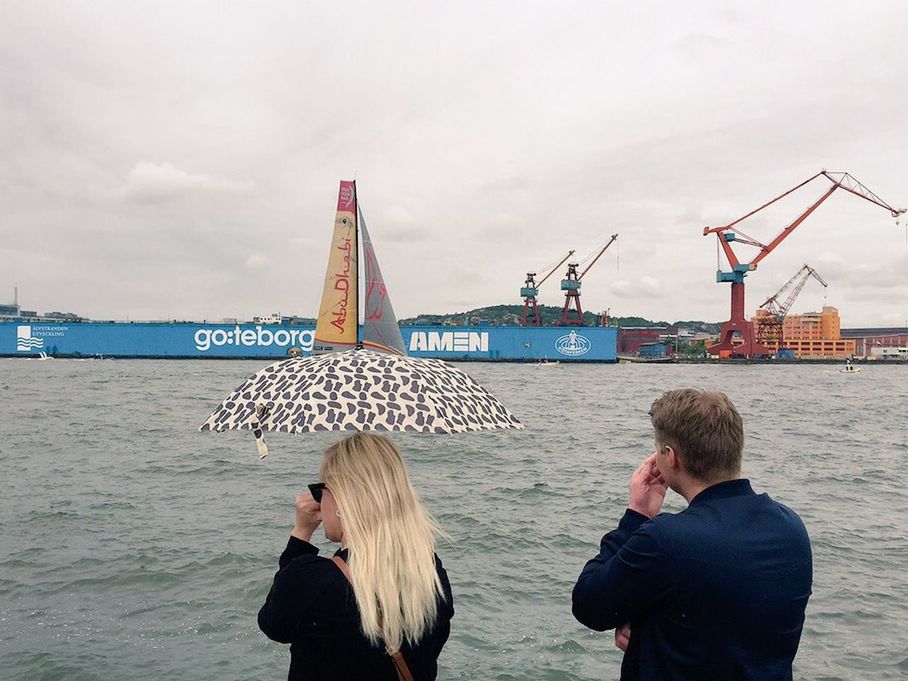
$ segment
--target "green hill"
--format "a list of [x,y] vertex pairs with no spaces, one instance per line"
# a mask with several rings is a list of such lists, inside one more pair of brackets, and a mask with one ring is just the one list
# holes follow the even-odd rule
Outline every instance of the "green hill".
[[[512,326],[521,324],[524,309],[524,305],[495,305],[449,314],[424,314],[400,320],[401,326],[426,325],[448,325],[453,326],[474,325]],[[635,327],[664,326],[670,325],[665,321],[652,321],[636,315],[626,317],[610,317],[609,324],[613,326]],[[552,325],[562,318],[562,307],[539,305],[538,307],[542,324],[546,326]],[[718,333],[720,324],[697,321],[677,321],[678,326],[696,331]],[[585,311],[584,323],[587,327],[599,324],[599,315]]]

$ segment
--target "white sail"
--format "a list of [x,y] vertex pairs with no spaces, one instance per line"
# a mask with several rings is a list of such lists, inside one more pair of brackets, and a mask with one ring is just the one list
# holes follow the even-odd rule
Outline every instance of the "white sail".
[[320,308],[316,326],[313,355],[356,347],[358,340],[358,264],[357,249],[358,233],[356,224],[358,212],[355,181],[340,181],[336,216]]
[[407,355],[399,327],[367,228],[361,212],[359,212],[359,226],[362,245],[363,275],[363,345],[368,348],[403,355]]

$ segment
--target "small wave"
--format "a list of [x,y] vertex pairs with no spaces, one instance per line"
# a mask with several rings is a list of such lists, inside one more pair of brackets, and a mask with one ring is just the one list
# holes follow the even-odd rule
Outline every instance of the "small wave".
[[44,679],[48,680],[65,679],[73,681],[99,681],[105,677],[98,672],[99,662],[96,655],[85,653],[75,654],[56,651],[52,653],[15,652],[4,654],[0,660],[0,678],[9,679]]
[[572,639],[568,639],[562,642],[550,644],[542,647],[542,650],[549,652],[565,655],[575,655],[585,653],[586,649],[578,642]]

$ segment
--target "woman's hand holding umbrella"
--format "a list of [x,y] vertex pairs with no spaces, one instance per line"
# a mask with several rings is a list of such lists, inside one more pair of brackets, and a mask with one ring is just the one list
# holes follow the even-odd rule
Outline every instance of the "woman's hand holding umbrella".
[[309,542],[314,532],[322,522],[320,505],[316,503],[311,494],[308,492],[296,496],[296,519],[294,527],[291,533],[293,537]]

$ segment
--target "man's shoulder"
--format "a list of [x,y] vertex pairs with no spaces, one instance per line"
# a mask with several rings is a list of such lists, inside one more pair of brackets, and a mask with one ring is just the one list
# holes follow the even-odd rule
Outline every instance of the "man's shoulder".
[[784,522],[791,526],[792,530],[807,537],[807,531],[804,523],[799,514],[787,505],[777,501],[765,493],[758,495],[765,500],[764,502],[777,516],[781,522]]
[[677,512],[662,512],[649,519],[640,526],[637,531],[642,531],[650,535],[657,541],[664,542],[669,538],[677,536],[679,532],[683,532],[685,528],[698,524],[697,519],[687,514],[687,509]]
[[706,503],[692,505],[677,514],[666,514],[662,522],[666,530],[674,530],[712,527],[721,531],[730,525],[755,531],[760,527],[763,531],[778,532],[787,536],[797,535],[809,540],[805,526],[800,516],[790,507],[773,499],[768,493],[762,492],[713,500]]

